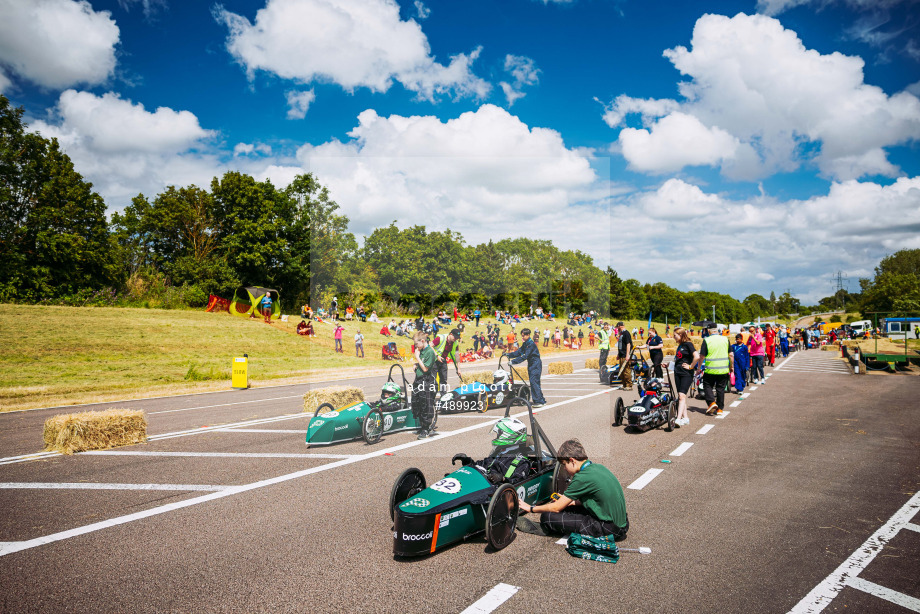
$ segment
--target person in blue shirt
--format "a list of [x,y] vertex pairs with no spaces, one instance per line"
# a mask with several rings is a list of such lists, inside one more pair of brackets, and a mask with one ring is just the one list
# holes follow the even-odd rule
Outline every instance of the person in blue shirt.
[[735,339],[735,344],[731,345],[729,349],[733,356],[733,361],[735,373],[735,388],[739,393],[743,391],[747,375],[747,371],[751,362],[749,350],[743,342],[743,334],[736,334]]
[[272,314],[272,300],[269,293],[266,293],[263,297],[260,302],[260,309],[262,314],[264,318],[265,323],[270,323],[270,319]]
[[478,328],[481,316],[481,311],[478,309],[476,309],[473,314],[475,319],[475,326]]
[[521,335],[523,342],[518,350],[506,353],[512,364],[518,364],[527,359],[528,365],[528,373],[530,382],[531,396],[533,403],[533,407],[539,407],[546,404],[541,387],[542,361],[537,345],[531,338],[531,331],[528,327],[521,330]]

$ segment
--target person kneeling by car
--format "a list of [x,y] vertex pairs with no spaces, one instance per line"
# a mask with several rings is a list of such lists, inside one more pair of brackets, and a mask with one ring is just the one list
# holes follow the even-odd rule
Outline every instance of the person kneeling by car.
[[609,469],[588,459],[582,444],[575,438],[564,442],[557,451],[557,460],[572,478],[565,492],[556,499],[545,504],[533,506],[521,500],[520,507],[522,512],[540,513],[540,528],[547,534],[566,534],[575,533],[594,537],[613,536],[616,541],[625,539],[629,526],[623,491],[619,482]]

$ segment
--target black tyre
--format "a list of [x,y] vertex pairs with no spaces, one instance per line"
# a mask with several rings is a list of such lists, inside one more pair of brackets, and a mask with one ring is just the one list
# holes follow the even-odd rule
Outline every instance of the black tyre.
[[377,443],[381,438],[383,431],[383,418],[381,409],[372,409],[365,417],[362,426],[362,435],[367,444],[371,445]]
[[615,419],[613,425],[617,427],[622,426],[625,416],[626,411],[625,404],[622,398],[617,398],[615,405]]
[[336,411],[333,405],[329,403],[323,403],[317,408],[314,414],[314,418],[320,415],[320,414],[332,411]]
[[677,411],[677,401],[672,401],[668,403],[667,416],[667,420],[665,424],[665,430],[669,432],[673,431],[676,427]]
[[426,482],[423,474],[418,468],[409,468],[402,473],[394,483],[390,498],[390,513],[391,519],[395,519],[395,510],[398,505],[419,493],[426,488]]
[[494,494],[489,505],[486,517],[485,535],[488,543],[495,551],[500,550],[509,545],[515,538],[516,523],[519,511],[519,503],[517,494],[513,486],[504,483]]
[[553,473],[552,484],[553,492],[562,495],[568,487],[571,481],[571,477],[561,464],[557,462]]

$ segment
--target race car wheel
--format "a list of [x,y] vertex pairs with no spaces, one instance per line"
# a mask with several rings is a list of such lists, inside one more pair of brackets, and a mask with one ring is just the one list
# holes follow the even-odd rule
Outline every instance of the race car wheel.
[[377,443],[380,439],[383,432],[383,418],[381,409],[372,409],[365,417],[362,426],[362,435],[367,444],[371,445]]
[[485,534],[487,542],[495,551],[500,550],[509,545],[515,538],[516,523],[519,511],[519,501],[514,487],[509,484],[503,484],[494,494],[489,505],[486,518]]
[[622,426],[626,411],[624,402],[621,397],[616,399],[615,406],[615,419],[613,425],[617,427]]
[[336,411],[333,405],[329,403],[323,403],[317,408],[314,414],[314,418],[320,415],[320,414],[332,411]]
[[669,432],[673,431],[676,427],[677,411],[677,402],[672,400],[668,405],[667,416],[667,420],[665,424],[665,430]]
[[561,463],[557,462],[553,474],[552,483],[553,493],[564,494],[570,483],[572,478],[564,468]]
[[395,482],[390,497],[390,515],[392,520],[395,520],[395,510],[398,505],[419,493],[426,488],[426,482],[423,474],[418,468],[409,468],[400,475]]

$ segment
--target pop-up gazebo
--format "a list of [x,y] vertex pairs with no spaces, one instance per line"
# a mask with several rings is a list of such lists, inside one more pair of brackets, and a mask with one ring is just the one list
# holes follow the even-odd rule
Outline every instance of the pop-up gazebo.
[[263,297],[268,294],[272,301],[272,319],[279,319],[281,314],[280,296],[277,290],[259,287],[245,286],[236,289],[235,293],[230,305],[230,313],[245,317],[260,316],[259,305]]

